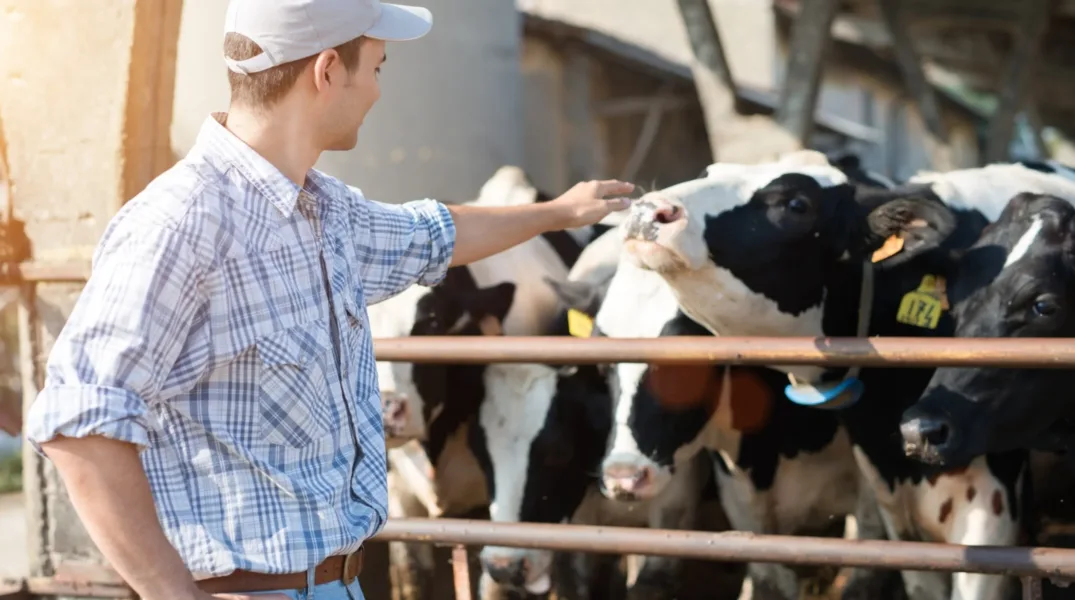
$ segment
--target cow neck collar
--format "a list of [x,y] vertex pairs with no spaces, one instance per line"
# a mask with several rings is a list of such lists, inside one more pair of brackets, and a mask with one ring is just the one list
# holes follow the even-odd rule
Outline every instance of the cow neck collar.
[[[789,383],[785,389],[785,396],[794,403],[817,408],[832,409],[845,408],[859,401],[864,390],[864,385],[858,377],[861,370],[860,364],[851,367],[840,381],[832,383],[826,383],[797,380],[793,373],[788,373]],[[862,274],[861,278],[856,336],[863,339],[867,336],[872,314],[875,275],[873,263],[867,259],[862,262]]]

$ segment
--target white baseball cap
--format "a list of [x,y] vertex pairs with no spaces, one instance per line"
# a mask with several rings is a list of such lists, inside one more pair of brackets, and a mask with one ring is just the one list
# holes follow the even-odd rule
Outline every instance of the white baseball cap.
[[248,59],[239,61],[224,57],[230,71],[246,74],[258,72],[289,62],[312,56],[361,36],[388,41],[403,41],[421,38],[428,33],[432,25],[432,15],[427,8],[383,3],[378,0],[230,0],[226,15],[225,32],[241,34],[256,43],[264,52]]

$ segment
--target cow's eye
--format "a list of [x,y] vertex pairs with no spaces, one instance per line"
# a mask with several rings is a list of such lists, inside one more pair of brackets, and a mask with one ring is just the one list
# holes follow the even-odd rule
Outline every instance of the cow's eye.
[[788,211],[798,214],[804,214],[808,212],[809,208],[809,203],[804,198],[796,196],[790,199],[787,204]]
[[1032,307],[1034,314],[1039,317],[1050,317],[1056,314],[1059,310],[1059,306],[1055,299],[1048,297],[1040,297],[1035,302]]

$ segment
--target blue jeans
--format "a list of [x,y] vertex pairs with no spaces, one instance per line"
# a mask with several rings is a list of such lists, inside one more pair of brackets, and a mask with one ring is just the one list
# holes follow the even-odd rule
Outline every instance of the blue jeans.
[[314,586],[313,581],[314,570],[312,567],[307,573],[307,588],[299,590],[281,590],[273,592],[265,592],[251,593],[250,595],[273,593],[286,595],[292,600],[366,600],[357,577],[348,585],[344,585],[340,580]]

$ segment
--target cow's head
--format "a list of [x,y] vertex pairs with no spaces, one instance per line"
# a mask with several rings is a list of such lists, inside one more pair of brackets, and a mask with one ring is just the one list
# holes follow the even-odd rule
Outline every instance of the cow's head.
[[[490,513],[492,521],[558,523],[569,520],[581,503],[586,491],[594,482],[611,425],[610,399],[606,382],[595,365],[563,366],[554,367],[532,364],[494,364],[484,368],[484,400],[479,410],[478,427],[471,428],[472,446],[486,473],[491,496]],[[542,593],[548,590],[552,555],[550,551],[486,546],[480,556],[485,571],[499,584],[525,588],[532,593]],[[566,312],[549,335],[568,335]]]
[[835,273],[859,267],[892,236],[901,236],[903,250],[888,261],[904,261],[938,245],[955,223],[951,212],[929,194],[895,196],[891,190],[870,190],[850,184],[842,171],[811,153],[794,153],[777,162],[753,165],[717,164],[710,166],[706,176],[645,195],[633,204],[625,224],[625,252],[637,266],[660,274],[670,284],[684,312],[719,335],[824,336],[822,321],[828,283]]
[[[955,336],[964,338],[985,337],[1017,338],[1038,337],[1075,337],[1075,209],[1070,202],[1053,196],[1023,193],[1012,198],[996,222],[987,228],[972,247],[958,254],[949,275],[948,292],[956,327]],[[901,427],[907,453],[927,462],[958,465],[982,454],[1035,446],[1057,422],[1074,414],[1069,397],[1075,378],[1069,369],[938,368],[918,403],[905,412]]]
[[[439,285],[430,288],[415,286],[405,294],[370,308],[380,312],[377,317],[388,311],[400,313],[396,318],[404,323],[398,335],[421,336],[467,335],[501,335],[503,322],[514,301],[515,285],[509,282],[479,288],[464,267],[453,267]],[[424,437],[429,422],[442,410],[449,389],[447,364],[423,364],[378,362],[378,375],[384,412],[383,419],[386,439],[400,441]]]
[[[701,365],[652,365],[632,363],[598,366],[608,380],[612,398],[612,427],[600,468],[600,489],[608,498],[629,501],[651,499],[664,492],[672,481],[677,464],[682,464],[700,450],[703,433],[753,430],[767,418],[773,395],[767,392],[758,395],[756,382],[745,373],[731,373],[719,366]],[[606,292],[586,290],[587,284],[577,282],[556,287],[563,302],[594,320],[593,335],[628,338],[711,334],[680,311],[668,285],[658,275],[625,262],[620,264]]]

